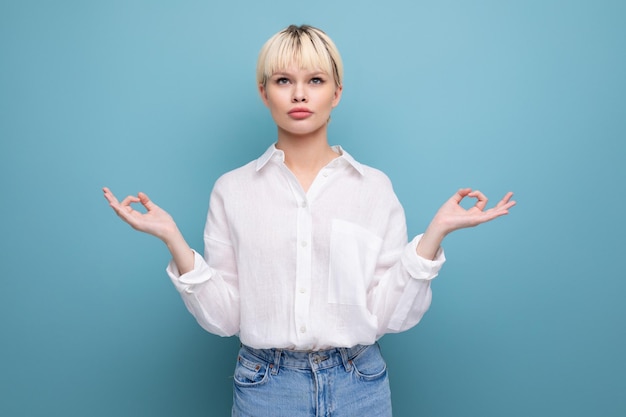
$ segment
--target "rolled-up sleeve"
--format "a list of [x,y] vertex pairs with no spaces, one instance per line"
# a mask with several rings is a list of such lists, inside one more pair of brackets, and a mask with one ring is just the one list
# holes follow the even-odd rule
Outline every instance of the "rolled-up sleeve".
[[193,293],[194,287],[207,281],[213,276],[213,272],[199,253],[194,250],[194,269],[185,274],[181,275],[178,270],[176,263],[172,259],[166,269],[167,273],[178,292],[182,293],[184,292],[189,294]]
[[445,255],[442,248],[439,249],[434,260],[430,260],[420,257],[416,252],[416,248],[422,235],[419,235],[410,242],[405,248],[402,254],[401,261],[406,271],[410,274],[411,278],[407,283],[398,301],[395,309],[388,324],[388,329],[394,332],[398,332],[406,330],[416,325],[421,319],[430,306],[432,299],[432,292],[430,286],[431,280],[435,278],[445,261]]
[[444,249],[439,248],[434,260],[425,259],[417,254],[416,248],[424,234],[420,234],[408,242],[407,235],[406,220],[403,209],[389,183],[388,187],[380,187],[381,196],[378,208],[381,217],[387,221],[378,220],[381,225],[380,230],[384,231],[383,244],[377,258],[377,265],[372,288],[370,292],[370,310],[377,318],[377,338],[387,333],[395,333],[407,330],[417,324],[429,308],[432,300],[432,292],[430,286],[431,280],[436,277],[445,261]]
[[402,263],[411,276],[416,279],[427,280],[431,280],[437,276],[445,260],[445,255],[443,249],[439,248],[434,259],[432,260],[425,259],[417,254],[417,246],[423,235],[422,233],[413,239],[405,248],[402,255]]
[[175,263],[171,260],[166,269],[167,273],[189,311],[203,328],[210,332],[220,336],[231,336],[237,334],[240,328],[240,299],[234,250],[229,240],[228,224],[222,198],[220,194],[218,181],[211,196],[204,236],[205,250],[204,257],[194,250],[194,269],[181,275]]

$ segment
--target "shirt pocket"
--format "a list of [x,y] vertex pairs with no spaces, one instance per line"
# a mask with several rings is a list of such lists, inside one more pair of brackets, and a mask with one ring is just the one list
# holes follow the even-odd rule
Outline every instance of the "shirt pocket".
[[359,225],[344,220],[334,219],[331,227],[329,273],[328,303],[336,304],[366,306],[367,290],[375,271],[378,257],[383,241],[372,232]]

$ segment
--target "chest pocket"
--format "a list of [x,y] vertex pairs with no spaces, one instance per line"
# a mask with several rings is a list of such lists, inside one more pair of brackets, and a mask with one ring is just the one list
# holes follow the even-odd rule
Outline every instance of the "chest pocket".
[[377,260],[382,244],[382,239],[366,229],[356,224],[342,220],[336,219],[332,222],[330,245],[330,253],[328,303],[349,305],[366,306],[367,290],[375,271]]

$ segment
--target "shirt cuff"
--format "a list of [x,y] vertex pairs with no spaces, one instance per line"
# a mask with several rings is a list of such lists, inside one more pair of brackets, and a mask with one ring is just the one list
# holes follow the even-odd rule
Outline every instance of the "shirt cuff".
[[428,260],[418,255],[416,251],[417,246],[423,235],[422,233],[413,239],[406,247],[402,255],[402,261],[404,266],[411,276],[416,279],[427,280],[431,280],[436,277],[446,259],[443,249],[440,247],[437,252],[434,260]]
[[192,249],[194,256],[194,269],[186,273],[181,275],[174,261],[170,261],[166,269],[167,273],[177,290],[180,292],[192,293],[193,286],[203,283],[211,279],[213,272],[211,268],[207,264],[201,255]]

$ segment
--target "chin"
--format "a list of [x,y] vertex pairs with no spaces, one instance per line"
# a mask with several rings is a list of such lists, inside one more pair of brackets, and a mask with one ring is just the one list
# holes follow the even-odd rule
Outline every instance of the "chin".
[[328,123],[325,123],[321,125],[295,126],[281,127],[279,128],[290,135],[299,136],[304,136],[311,135],[317,133],[326,129]]

